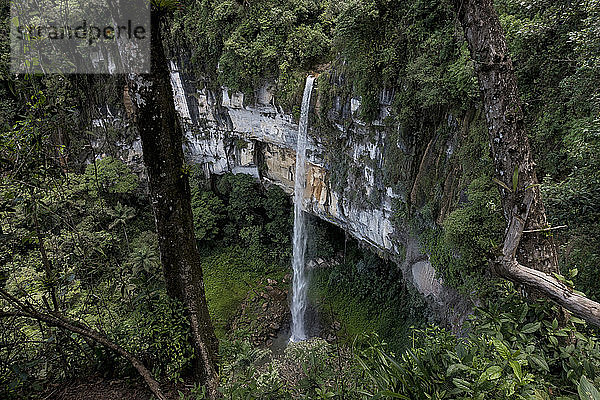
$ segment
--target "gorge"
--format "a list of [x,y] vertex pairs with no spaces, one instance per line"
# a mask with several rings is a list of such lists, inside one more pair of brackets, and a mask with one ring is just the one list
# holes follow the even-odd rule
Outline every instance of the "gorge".
[[[397,226],[392,205],[412,200],[442,202],[442,213],[449,212],[450,196],[457,193],[459,178],[449,164],[460,134],[469,127],[459,127],[457,119],[450,115],[446,123],[456,136],[442,137],[434,135],[426,149],[417,149],[410,136],[400,137],[387,131],[383,121],[389,111],[392,92],[383,90],[380,97],[380,120],[368,128],[357,118],[361,100],[353,98],[345,104],[338,98],[334,103],[333,115],[339,115],[335,134],[344,137],[348,147],[344,150],[349,160],[348,175],[336,179],[332,169],[341,167],[324,158],[335,149],[327,149],[316,133],[316,126],[307,137],[307,160],[305,189],[301,192],[306,211],[345,230],[382,256],[395,260],[405,275],[438,311],[438,318],[458,327],[472,305],[464,300],[454,290],[444,287],[427,257],[419,248],[419,237],[406,225]],[[208,88],[196,88],[191,74],[180,69],[181,62],[171,62],[171,79],[176,107],[186,127],[186,155],[189,161],[202,167],[207,176],[229,172],[249,174],[266,182],[278,185],[296,197],[300,192],[295,190],[296,149],[299,129],[290,114],[284,113],[275,105],[277,101],[268,85],[258,90],[255,105],[244,104],[244,95],[224,88],[221,93],[214,93]],[[398,174],[409,177],[409,191],[384,185],[385,155],[392,152],[403,154],[406,160]],[[425,200],[429,188],[423,184],[428,179],[438,179],[442,185],[441,191],[435,193],[436,199]],[[316,101],[311,103],[312,120],[316,120],[317,109],[320,99],[319,82],[330,77],[323,75],[317,79]],[[343,114],[353,122],[349,130],[342,126]],[[133,150],[125,150],[125,158],[134,159],[136,153],[135,146]],[[434,163],[439,167],[432,171],[427,168]],[[469,125],[472,115],[461,122]],[[444,315],[450,309],[462,311]],[[356,192],[363,193],[363,198],[356,198]]]
[[[308,0],[152,1],[152,73],[139,75],[14,75],[0,63],[0,317],[0,397],[9,399],[42,398],[61,400],[124,398],[268,400],[401,398],[410,399],[600,399],[600,358],[598,289],[600,122],[597,1],[469,0],[462,1]],[[92,48],[94,63],[113,62],[99,45]],[[0,38],[0,60],[10,60],[10,43]],[[84,13],[91,5],[84,3],[74,11]],[[9,2],[0,0],[8,14]]]

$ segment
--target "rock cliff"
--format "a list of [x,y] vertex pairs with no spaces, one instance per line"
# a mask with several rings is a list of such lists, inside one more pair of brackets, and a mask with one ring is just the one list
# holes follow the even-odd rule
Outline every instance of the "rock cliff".
[[[432,134],[424,148],[419,148],[413,136],[403,133],[401,127],[385,124],[393,94],[384,90],[380,97],[380,117],[371,124],[364,124],[357,116],[361,106],[361,99],[334,96],[329,108],[325,110],[324,95],[318,92],[313,101],[311,124],[311,138],[307,154],[308,161],[304,205],[306,211],[340,227],[381,255],[396,260],[406,277],[427,298],[442,319],[448,319],[450,309],[454,309],[455,320],[450,323],[455,327],[471,306],[454,291],[447,288],[436,274],[427,256],[419,250],[418,236],[402,225],[395,216],[402,204],[424,205],[436,190],[441,193],[441,214],[446,212],[457,188],[456,175],[447,161],[452,154],[460,130],[455,119],[448,117],[447,125],[450,135]],[[293,192],[296,137],[298,128],[293,116],[280,108],[268,85],[257,90],[250,104],[242,93],[232,93],[223,87],[221,94],[195,85],[193,77],[171,62],[171,78],[176,107],[185,125],[187,158],[190,162],[201,165],[207,175],[229,172],[250,174],[264,181],[281,186],[288,194]],[[386,169],[394,168],[395,182],[386,175]],[[336,77],[326,76],[335,83]]]

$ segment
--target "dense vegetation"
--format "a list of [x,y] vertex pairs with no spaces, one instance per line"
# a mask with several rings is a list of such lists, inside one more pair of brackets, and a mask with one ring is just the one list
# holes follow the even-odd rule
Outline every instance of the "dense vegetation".
[[[425,300],[407,283],[394,262],[381,259],[325,223],[311,222],[310,259],[325,258],[329,266],[312,270],[311,300],[320,310],[324,325],[340,325],[334,341],[315,340],[289,346],[282,355],[252,342],[252,331],[231,328],[244,315],[245,304],[261,297],[268,279],[281,284],[289,270],[291,210],[290,198],[277,186],[265,186],[249,176],[229,174],[208,178],[188,164],[182,171],[191,177],[194,227],[202,258],[209,309],[220,341],[221,390],[226,398],[277,398],[526,399],[599,399],[600,350],[596,331],[576,317],[561,317],[554,305],[540,298],[522,296],[520,288],[490,278],[487,260],[500,244],[505,226],[493,173],[486,128],[468,51],[449,2],[429,0],[397,1],[187,0],[170,23],[169,50],[188,54],[197,77],[213,88],[223,85],[251,96],[264,84],[276,88],[276,104],[297,115],[306,72],[322,72],[317,84],[320,107],[314,130],[326,147],[332,188],[351,190],[352,201],[379,205],[377,189],[369,197],[363,193],[348,154],[350,138],[341,139],[330,118],[337,97],[344,105],[354,98],[362,100],[357,116],[373,137],[378,125],[387,133],[379,189],[392,186],[401,196],[394,206],[397,226],[416,235],[444,282],[478,303],[471,319],[456,333],[434,320]],[[139,357],[162,382],[190,382],[192,352],[184,307],[166,295],[155,229],[143,171],[123,162],[136,133],[118,118],[106,118],[106,112],[123,116],[121,80],[106,77],[10,75],[7,25],[5,20],[0,28],[0,285],[22,301],[48,311],[66,314],[95,329]],[[553,226],[567,226],[551,233],[560,251],[561,279],[599,301],[598,272],[600,240],[600,4],[596,1],[496,1],[515,66],[548,213]],[[8,313],[0,299],[0,398],[34,398],[50,384],[96,374],[108,379],[135,376],[132,366],[93,341],[41,322]],[[429,143],[443,143],[461,130],[455,151],[440,168],[460,170],[460,183],[448,207],[441,206],[447,197],[437,175],[421,176],[422,185],[412,193],[416,171],[399,167],[424,153]],[[380,122],[380,96],[383,89],[393,94],[389,114]],[[342,112],[337,116],[350,132],[356,121]],[[204,398],[199,385],[184,396]],[[398,144],[410,143],[414,152],[407,155]],[[3,17],[8,15],[8,1],[0,1]]]
[[[582,321],[574,319],[574,324],[560,328],[553,311],[545,301],[527,303],[507,285],[495,288],[500,300],[476,310],[472,320],[468,323],[469,335],[459,338],[445,330],[435,326],[413,330],[407,338],[410,343],[399,353],[394,353],[378,335],[359,335],[350,349],[346,350],[319,340],[289,347],[283,359],[277,359],[267,366],[256,367],[254,363],[265,357],[264,353],[245,346],[243,342],[237,342],[234,354],[227,353],[226,361],[239,369],[236,373],[251,381],[247,384],[224,388],[231,398],[294,398],[302,393],[311,398],[347,398],[454,399],[578,399],[597,398],[598,393],[586,377],[595,376],[599,359],[597,339],[581,332]],[[294,368],[289,359],[294,357],[302,361],[303,366]],[[299,374],[293,381],[295,386],[289,386],[290,375]],[[578,337],[575,341],[567,345],[568,337]]]
[[[333,105],[333,96],[339,96],[346,101],[351,97],[361,98],[360,117],[368,122],[378,118],[380,94],[383,88],[394,89],[392,114],[386,118],[389,125],[399,124],[405,134],[418,131],[416,148],[422,151],[432,136],[449,134],[446,122],[449,118],[459,121],[466,119],[469,134],[452,163],[463,170],[462,190],[468,189],[475,199],[494,197],[495,188],[491,185],[492,165],[488,150],[485,122],[481,113],[468,114],[478,107],[478,90],[467,48],[459,33],[451,5],[445,1],[392,2],[388,1],[298,2],[264,0],[244,4],[228,1],[189,3],[185,12],[175,18],[174,31],[194,43],[188,48],[198,72],[224,85],[250,94],[262,84],[275,84],[281,105],[298,104],[305,72],[319,69],[320,64],[327,62],[329,67],[318,83],[325,116]],[[565,271],[578,266],[580,273],[574,281],[594,297],[596,289],[589,280],[597,263],[595,214],[598,185],[593,173],[598,168],[596,152],[600,104],[597,91],[599,75],[597,27],[599,5],[594,1],[581,3],[536,1],[526,2],[505,0],[496,2],[515,64],[540,177],[544,179],[553,225],[569,225],[567,232],[557,232],[569,255],[563,261]],[[498,204],[485,211],[476,200],[457,212],[444,223],[449,233],[433,233],[426,246],[446,255],[448,247],[466,254],[459,268],[464,271],[479,267],[486,251],[495,245],[503,227],[490,219],[502,217],[485,215],[499,210]],[[429,199],[423,204],[399,204],[399,217],[420,228],[434,219],[440,207],[441,190],[432,176]],[[348,161],[335,131],[325,128],[318,132],[331,150],[333,185],[348,180]],[[409,196],[406,179],[399,166],[407,155],[392,153],[386,154],[383,180],[386,185],[397,185],[399,192]],[[482,232],[474,235],[475,247],[468,241],[458,250],[452,236],[476,221],[483,221]],[[458,286],[469,287],[471,278],[457,277],[457,268],[453,267],[443,275]],[[386,138],[391,145],[408,139],[393,132]],[[438,265],[443,271],[445,261]]]

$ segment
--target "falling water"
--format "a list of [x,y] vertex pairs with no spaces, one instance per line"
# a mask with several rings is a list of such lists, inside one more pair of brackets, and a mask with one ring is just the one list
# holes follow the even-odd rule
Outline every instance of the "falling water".
[[307,292],[308,284],[304,260],[306,245],[306,237],[304,216],[302,210],[303,194],[306,180],[305,173],[305,157],[307,142],[308,116],[313,83],[315,78],[312,76],[307,76],[303,97],[297,141],[295,173],[294,200],[294,222],[293,245],[293,292],[291,308],[292,320],[291,336],[290,341],[294,342],[306,339],[305,314],[307,306]]

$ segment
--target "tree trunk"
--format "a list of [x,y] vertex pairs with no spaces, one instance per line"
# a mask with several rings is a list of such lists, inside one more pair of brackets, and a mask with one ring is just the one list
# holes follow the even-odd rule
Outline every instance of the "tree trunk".
[[492,0],[453,0],[473,60],[483,100],[497,181],[500,187],[504,216],[508,223],[502,253],[493,263],[495,272],[508,279],[546,296],[565,308],[596,326],[600,326],[600,304],[576,294],[552,275],[559,272],[557,256],[553,242],[547,231],[548,225],[525,127],[522,108],[516,78],[503,31]]
[[[534,230],[548,227],[546,217],[538,186],[530,186],[538,183],[525,128],[522,107],[512,63],[498,16],[493,6],[493,0],[456,0],[458,14],[470,49],[482,94],[497,178],[506,184],[507,188],[501,187],[502,202],[505,219],[510,222],[517,217],[522,219],[523,229]],[[547,273],[558,272],[556,253],[552,241],[542,232],[526,234],[514,249],[518,262]],[[513,190],[513,177],[516,173],[516,190]]]
[[151,55],[152,70],[150,75],[130,76],[128,83],[135,114],[135,119],[141,136],[144,160],[149,179],[150,196],[156,222],[161,260],[168,294],[172,297],[181,300],[186,307],[191,326],[192,340],[195,353],[195,363],[194,368],[198,379],[207,385],[209,393],[216,395],[217,378],[216,367],[216,359],[218,344],[210,319],[204,291],[202,268],[194,234],[190,191],[188,177],[183,168],[182,130],[179,125],[173,101],[167,60],[164,53],[160,32],[160,19],[158,11],[153,10],[151,22],[152,30]]

